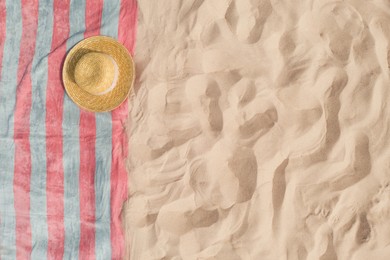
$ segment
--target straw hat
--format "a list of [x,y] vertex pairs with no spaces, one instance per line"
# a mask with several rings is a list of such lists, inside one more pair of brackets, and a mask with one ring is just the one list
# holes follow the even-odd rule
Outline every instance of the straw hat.
[[130,54],[125,47],[115,40],[109,37],[103,36],[94,36],[81,41],[72,48],[68,54],[65,60],[62,73],[63,81],[66,91],[69,96],[78,106],[89,111],[96,112],[103,112],[113,110],[126,100],[133,85],[135,76],[134,64]]

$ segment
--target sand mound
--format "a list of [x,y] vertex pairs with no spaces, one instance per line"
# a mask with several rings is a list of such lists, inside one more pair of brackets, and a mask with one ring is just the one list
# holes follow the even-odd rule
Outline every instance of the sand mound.
[[317,1],[228,0],[180,0],[164,1],[142,0],[139,4],[139,23],[136,54],[137,78],[135,92],[131,98],[131,115],[129,125],[130,156],[128,161],[130,198],[124,210],[127,240],[127,257],[133,259],[329,259],[387,259],[390,255],[390,201],[389,96],[390,4],[385,0]]

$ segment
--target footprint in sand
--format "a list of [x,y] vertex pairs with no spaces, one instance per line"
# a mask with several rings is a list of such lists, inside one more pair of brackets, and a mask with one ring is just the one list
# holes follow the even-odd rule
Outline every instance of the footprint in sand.
[[372,201],[372,205],[371,209],[370,209],[367,217],[369,221],[376,225],[377,224],[381,224],[389,221],[390,217],[390,185],[388,184],[384,184],[380,189],[378,193],[373,197]]
[[242,78],[235,83],[227,92],[227,99],[230,105],[230,107],[224,111],[224,118],[227,123],[224,132],[232,142],[234,140],[238,144],[249,147],[254,145],[258,139],[269,132],[275,125],[278,121],[278,112],[274,104],[268,98],[261,95],[257,95],[258,90],[254,81],[246,78]]
[[361,244],[367,242],[370,238],[371,230],[369,222],[368,222],[366,213],[361,213],[358,220],[358,228],[355,239],[358,244]]
[[[371,169],[371,162],[370,158],[368,137],[362,133],[357,133],[351,142],[353,146],[351,149],[351,155],[347,157],[349,162],[351,163],[331,176],[327,176],[327,180],[322,180],[318,183],[303,186],[301,189],[304,202],[309,212],[309,213],[320,214],[327,216],[334,207],[336,212],[331,217],[332,224],[339,223],[340,221],[340,216],[344,211],[341,207],[346,207],[349,209],[349,213],[355,216],[361,208],[360,204],[355,200],[349,201],[348,197],[345,197],[346,191],[348,195],[356,189],[356,185],[370,173]],[[342,217],[342,219],[348,219],[348,217]],[[338,195],[342,191],[341,196]],[[346,204],[343,203],[344,199]],[[356,198],[356,196],[351,197]]]
[[222,41],[224,40],[219,24],[216,22],[214,22],[210,24],[206,26],[205,26],[200,36],[201,41],[204,46],[209,46]]
[[188,198],[176,201],[162,208],[158,214],[156,221],[160,228],[173,234],[180,236],[195,228],[205,228],[211,226],[219,220],[219,215],[218,210],[207,210],[200,208],[191,208],[195,205],[190,201],[192,197],[188,197]]
[[199,208],[198,208],[188,216],[189,219],[192,226],[196,228],[206,227],[210,226],[215,223],[219,220],[219,214],[217,210],[212,210],[210,211]]
[[[151,72],[156,79],[162,82],[168,82],[178,80],[182,78],[186,75],[185,67],[188,57],[188,45],[185,41],[181,42],[181,41],[173,43],[174,39],[167,36],[163,41],[159,42],[159,46],[163,50],[153,55],[153,60],[150,64],[151,68]],[[162,64],[162,60],[167,61]]]
[[385,183],[373,197],[372,195],[371,207],[366,214],[361,214],[359,218],[359,226],[356,235],[355,240],[358,244],[367,243],[367,247],[362,247],[355,252],[353,260],[378,259],[388,259],[390,252],[390,247],[388,246],[390,243],[390,233],[389,229],[390,219],[390,187],[388,183]]
[[277,121],[278,120],[278,116],[277,112],[275,108],[271,108],[262,113],[259,113],[255,115],[244,123],[239,125],[239,129],[240,137],[246,139],[247,139],[255,135],[255,134],[260,132],[262,134],[269,131],[274,125]]
[[195,195],[195,200],[196,206],[207,210],[224,209],[228,209],[233,206],[236,201],[239,187],[238,181],[234,175],[229,169],[226,164],[227,159],[225,154],[221,152],[219,148],[215,149],[215,146],[212,151],[207,155],[207,159],[201,159],[193,164],[191,168],[190,183]]
[[290,57],[294,52],[297,46],[296,47],[297,38],[297,34],[296,30],[291,30],[293,31],[288,31],[284,33],[283,34],[280,39],[279,44],[279,50],[282,55],[283,58],[286,59]]
[[223,120],[222,113],[221,109],[219,105],[219,99],[221,95],[221,92],[218,85],[216,81],[210,77],[206,75],[198,75],[200,76],[195,76],[188,80],[186,84],[186,93],[187,97],[191,103],[193,113],[198,116],[203,131],[210,131],[217,133],[221,131],[223,127]]
[[333,237],[331,228],[327,225],[326,224],[321,226],[320,226],[315,233],[314,240],[314,244],[311,250],[309,251],[306,259],[309,260],[316,260],[321,259],[325,260],[337,259],[337,255],[335,251],[335,249],[333,245]]
[[231,2],[227,10],[225,17],[228,25],[233,33],[235,34],[239,41],[250,44],[255,43],[259,41],[263,31],[265,22],[272,12],[272,7],[269,0],[259,0],[255,1],[245,0],[237,0]]
[[190,184],[195,193],[196,204],[205,209],[210,210],[218,208],[227,209],[237,203],[245,202],[251,199],[257,186],[257,161],[252,149],[244,147],[235,147],[232,152],[228,153],[229,148],[218,142],[207,156],[206,159],[200,159],[193,162],[190,168],[191,173]]
[[228,161],[228,165],[229,169],[233,172],[239,183],[239,188],[237,196],[237,203],[248,201],[252,198],[257,185],[257,161],[253,151],[251,149],[244,147],[237,147]]
[[329,185],[326,183],[321,183],[319,184],[315,184],[304,186],[301,191],[304,205],[306,206],[309,214],[319,215],[323,217],[327,217],[331,211],[338,199],[338,195],[334,193],[329,192]]
[[359,240],[359,236],[361,242],[365,237],[365,233],[369,231],[366,230],[364,215],[371,203],[371,199],[376,186],[369,179],[365,179],[340,193],[339,199],[328,219],[329,223],[333,228],[336,235],[344,236],[346,231],[350,229],[351,225],[359,221],[360,226],[361,230],[356,235]]
[[332,2],[321,7],[319,14],[317,14],[320,31],[319,34],[322,38],[325,44],[329,46],[330,53],[333,57],[345,63],[349,58],[353,39],[359,38],[364,28],[364,24],[360,15],[351,5],[343,2]]

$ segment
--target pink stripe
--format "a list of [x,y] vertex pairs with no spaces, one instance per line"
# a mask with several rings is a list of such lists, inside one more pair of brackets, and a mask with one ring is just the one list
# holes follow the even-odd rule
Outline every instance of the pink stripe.
[[54,21],[51,52],[48,61],[48,82],[46,102],[46,137],[47,169],[47,211],[48,233],[48,259],[62,259],[64,252],[64,183],[63,150],[62,127],[64,91],[61,80],[61,65],[64,59],[66,52],[66,41],[69,36],[69,0],[54,0]]
[[[112,258],[115,259],[119,259],[123,257],[124,253],[124,236],[122,232],[120,216],[122,208],[122,206],[128,195],[127,184],[127,174],[125,165],[125,161],[127,157],[128,147],[127,137],[125,131],[125,124],[128,114],[128,102],[124,102],[123,104],[112,112],[112,151],[111,190],[111,228]],[[134,0],[122,0],[121,5],[119,21],[118,39],[132,54],[134,50],[136,32],[137,10],[137,2]]]
[[6,29],[6,11],[5,0],[0,0],[0,17],[2,17],[2,19],[0,19],[0,78],[1,76],[2,66],[3,54],[5,41]]
[[136,32],[137,26],[137,21],[138,9],[136,0],[122,0],[121,5],[119,25],[118,34],[118,38],[121,43],[130,51],[130,53],[134,54]]
[[99,35],[100,31],[102,16],[103,4],[103,0],[86,0],[86,12],[85,23],[86,29],[84,35],[85,38],[97,35]]
[[80,259],[95,259],[95,192],[94,186],[95,164],[95,152],[96,124],[95,117],[91,114],[89,112],[81,111],[80,118],[80,171],[79,175],[80,199],[80,233],[79,256]]
[[[80,231],[79,259],[95,259],[95,236],[96,232],[95,219],[96,218],[95,213],[96,208],[95,203],[95,188],[94,181],[96,161],[95,154],[96,130],[96,123],[95,116],[93,113],[82,110],[80,112],[80,181],[80,219],[81,222]],[[85,25],[86,25],[85,38],[99,34],[102,13],[103,3],[101,0],[86,0],[86,12]]]
[[30,220],[30,196],[31,160],[29,136],[30,135],[29,118],[31,107],[31,91],[32,86],[31,77],[31,66],[35,51],[35,44],[38,21],[38,0],[22,0],[22,24],[23,24],[17,81],[18,79],[18,86],[16,96],[16,103],[14,119],[15,162],[14,171],[14,200],[16,219],[16,253],[17,259],[29,259],[32,247],[31,229]]

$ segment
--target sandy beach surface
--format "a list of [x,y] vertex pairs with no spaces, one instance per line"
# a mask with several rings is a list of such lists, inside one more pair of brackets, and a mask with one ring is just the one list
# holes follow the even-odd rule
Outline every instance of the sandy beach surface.
[[127,245],[126,259],[186,259],[337,260],[390,259],[390,141],[389,121],[390,2],[383,0],[318,1],[236,0],[171,0],[167,1],[141,0],[139,4],[139,21],[136,52],[137,80],[130,101],[128,173],[130,197],[123,211]]

